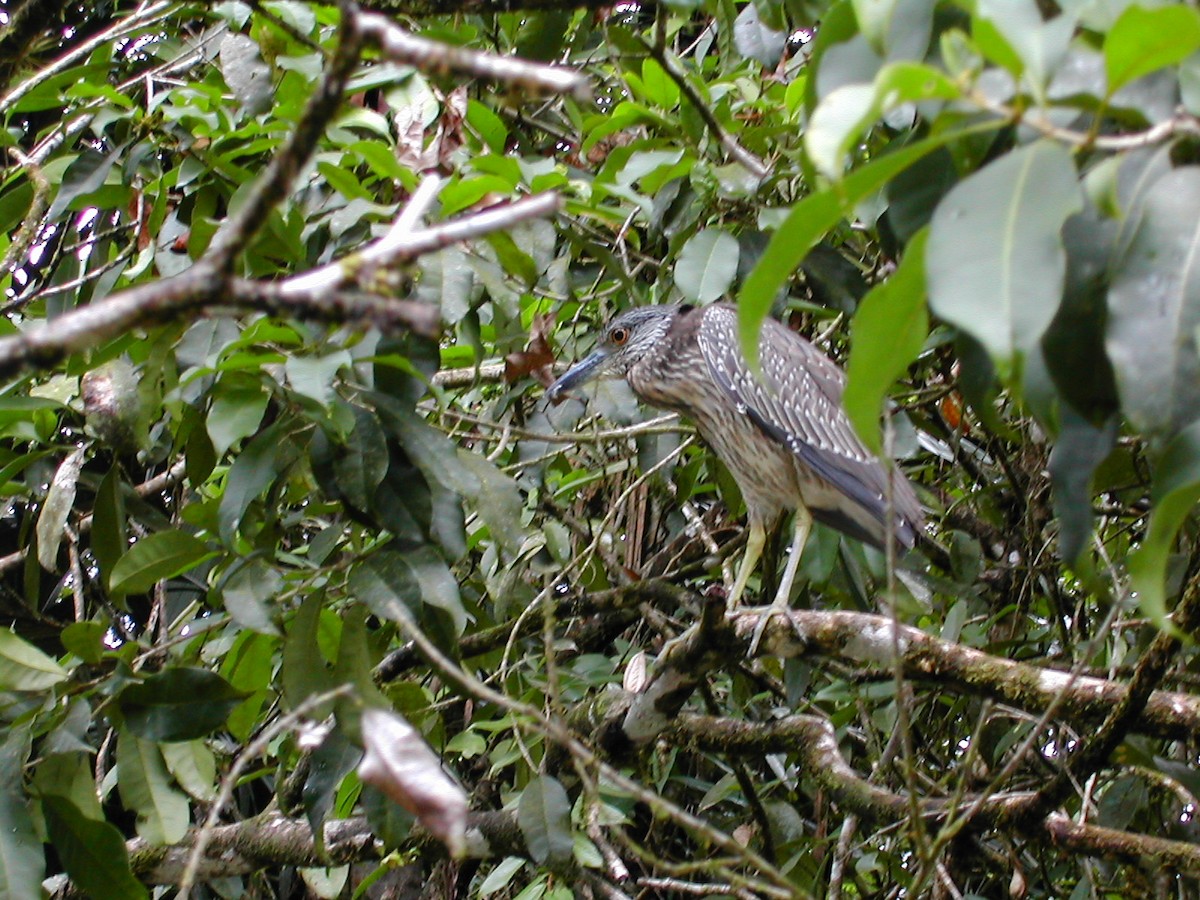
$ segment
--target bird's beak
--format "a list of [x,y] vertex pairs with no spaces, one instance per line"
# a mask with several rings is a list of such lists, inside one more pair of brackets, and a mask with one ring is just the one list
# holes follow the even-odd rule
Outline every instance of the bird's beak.
[[598,376],[602,371],[609,357],[609,352],[603,349],[597,349],[571,368],[547,389],[546,396],[552,402],[557,402],[564,393],[587,382]]

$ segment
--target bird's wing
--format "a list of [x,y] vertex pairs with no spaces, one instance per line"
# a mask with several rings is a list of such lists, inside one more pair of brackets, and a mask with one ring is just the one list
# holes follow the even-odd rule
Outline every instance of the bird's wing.
[[[707,309],[698,334],[699,346],[714,379],[767,435],[787,447],[809,468],[882,522],[886,513],[885,495],[888,489],[889,471],[859,440],[841,405],[845,376],[841,369],[808,341],[769,317],[763,324],[760,337],[761,378],[754,377],[739,347],[736,308],[720,304]],[[906,480],[899,474],[892,478],[893,508],[910,530],[921,522],[921,507]],[[901,538],[910,543],[902,527]]]

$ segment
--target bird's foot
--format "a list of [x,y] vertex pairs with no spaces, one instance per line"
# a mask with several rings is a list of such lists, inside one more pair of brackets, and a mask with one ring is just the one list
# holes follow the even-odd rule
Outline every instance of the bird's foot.
[[750,657],[757,656],[760,643],[771,619],[777,616],[782,616],[791,626],[797,638],[802,643],[807,643],[796,620],[791,614],[790,603],[777,601],[761,610],[751,638],[750,649]]

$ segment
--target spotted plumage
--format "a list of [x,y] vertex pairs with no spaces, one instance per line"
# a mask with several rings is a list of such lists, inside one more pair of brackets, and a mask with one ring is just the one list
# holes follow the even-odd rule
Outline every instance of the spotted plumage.
[[841,405],[845,379],[843,371],[811,343],[774,320],[766,320],[760,334],[761,373],[751,370],[739,346],[736,307],[723,303],[701,308],[686,306],[640,307],[619,315],[605,327],[595,351],[548,389],[551,397],[593,378],[625,378],[643,402],[687,415],[734,476],[746,502],[750,528],[747,552],[732,593],[738,598],[762,549],[766,530],[785,510],[797,510],[795,539],[776,604],[785,605],[811,517],[880,548],[891,538],[899,548],[911,547],[924,521],[921,506],[909,482],[894,466],[877,458],[860,442]]

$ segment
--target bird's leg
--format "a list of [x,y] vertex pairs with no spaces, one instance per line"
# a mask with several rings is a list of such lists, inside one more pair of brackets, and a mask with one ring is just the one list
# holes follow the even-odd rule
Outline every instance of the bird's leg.
[[770,607],[760,618],[755,628],[750,646],[751,655],[755,655],[766,627],[770,619],[777,614],[785,616],[791,621],[789,613],[791,592],[802,553],[809,535],[813,521],[811,514],[805,506],[801,504],[796,509],[794,517],[793,538],[785,569],[775,597]]
[[727,606],[731,609],[739,605],[741,596],[744,591],[750,575],[761,557],[766,539],[765,529],[760,521],[752,520],[749,525],[749,531],[741,565],[737,577],[728,597]]

